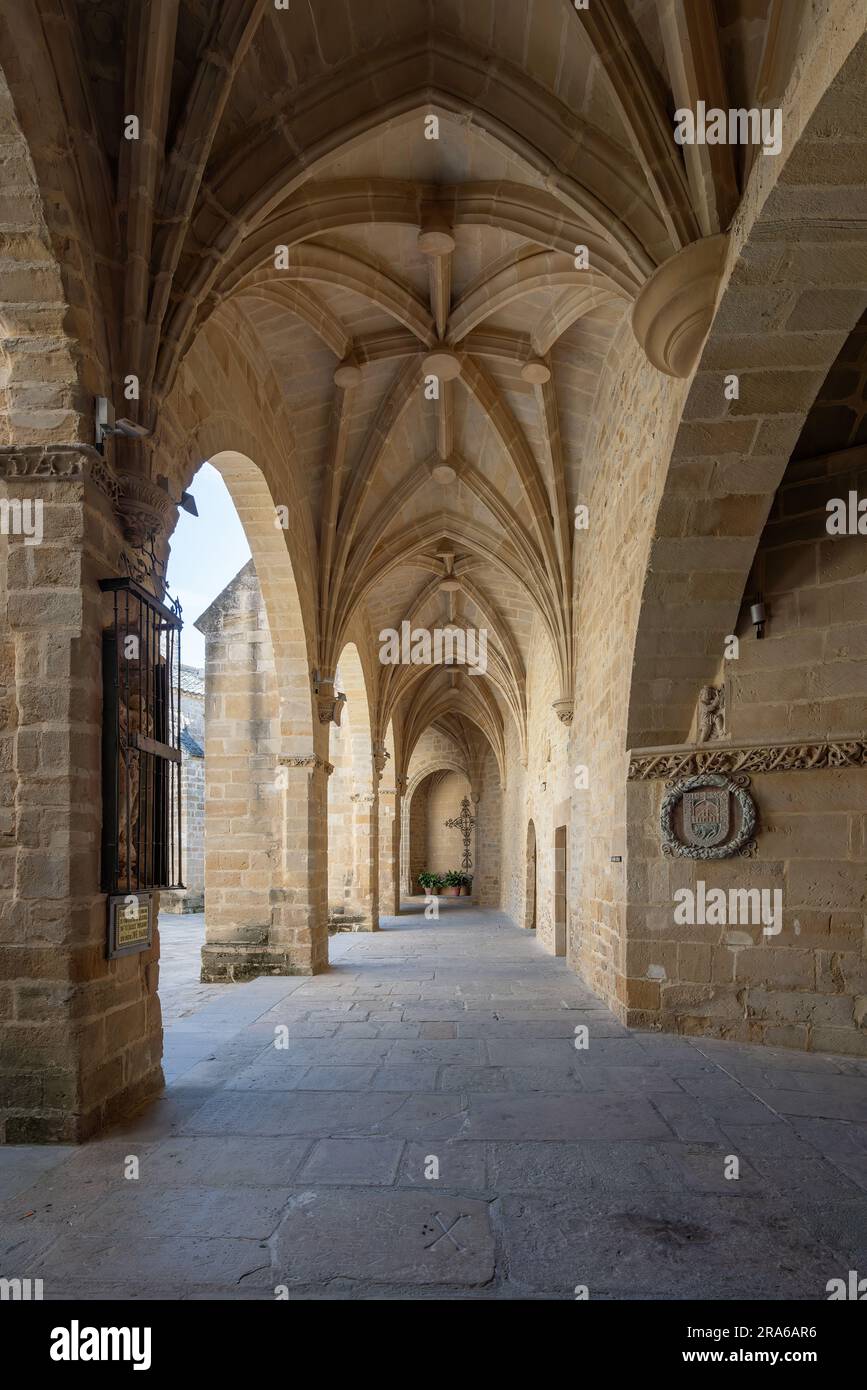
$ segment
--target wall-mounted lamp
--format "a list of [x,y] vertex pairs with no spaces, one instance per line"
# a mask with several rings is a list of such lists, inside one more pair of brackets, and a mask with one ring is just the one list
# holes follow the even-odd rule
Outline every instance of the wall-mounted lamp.
[[751,605],[750,614],[751,621],[755,628],[756,639],[761,640],[764,636],[764,630],[767,617],[766,606],[759,595],[758,600]]
[[[191,493],[184,491],[179,499],[170,498],[179,507],[195,517],[199,516],[195,500]],[[164,475],[157,475],[156,484],[171,497],[167,477]]]
[[97,448],[102,450],[105,438],[111,436],[121,436],[132,439],[140,440],[150,437],[154,432],[137,423],[125,418],[116,419],[113,404],[108,398],[100,396],[95,399],[95,440]]

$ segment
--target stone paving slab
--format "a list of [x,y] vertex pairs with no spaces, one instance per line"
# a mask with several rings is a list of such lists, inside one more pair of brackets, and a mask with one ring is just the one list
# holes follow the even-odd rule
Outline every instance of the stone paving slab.
[[342,1278],[452,1287],[485,1285],[493,1279],[495,1270],[494,1238],[486,1202],[407,1190],[358,1192],[354,1189],[319,1191],[314,1189],[297,1194],[277,1235],[275,1255],[278,1281],[292,1283]]
[[[196,934],[188,928],[162,978],[168,1087],[162,1098],[81,1149],[0,1149],[0,1273],[44,1278],[46,1297],[272,1298],[282,1282],[296,1299],[571,1298],[581,1282],[598,1298],[824,1298],[827,1280],[867,1265],[867,1066],[857,1060],[628,1030],[534,936],[468,904],[429,924],[419,912],[385,920],[380,933],[338,935],[330,943],[334,968],[323,976],[263,979],[240,985],[197,986]],[[574,1029],[589,1028],[589,1048],[574,1047]],[[123,1176],[130,1155],[139,1160],[138,1179]]]

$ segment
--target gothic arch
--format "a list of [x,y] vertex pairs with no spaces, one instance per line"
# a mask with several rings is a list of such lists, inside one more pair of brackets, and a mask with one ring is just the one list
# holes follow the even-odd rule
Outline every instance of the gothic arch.
[[[800,107],[788,106],[782,119],[799,132],[775,178],[761,160],[754,174],[760,187],[733,229],[724,284],[711,330],[683,406],[664,479],[660,481],[635,644],[627,740],[630,747],[681,742],[687,737],[700,686],[712,682],[722,662],[725,636],[735,632],[746,582],[771,504],[810,409],[840,349],[867,304],[867,256],[858,226],[840,225],[836,195],[845,192],[852,176],[847,152],[863,132],[859,114],[867,94],[867,39],[862,38],[851,53],[836,52],[839,69],[826,89],[802,93]],[[724,380],[733,374],[739,380],[739,399],[725,400]]]

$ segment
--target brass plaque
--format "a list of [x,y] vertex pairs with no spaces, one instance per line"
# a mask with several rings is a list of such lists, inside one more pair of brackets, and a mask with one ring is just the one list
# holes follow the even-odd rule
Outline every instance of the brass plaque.
[[111,896],[108,901],[109,920],[108,925],[108,957],[112,958],[148,949],[152,941],[152,896],[148,893]]

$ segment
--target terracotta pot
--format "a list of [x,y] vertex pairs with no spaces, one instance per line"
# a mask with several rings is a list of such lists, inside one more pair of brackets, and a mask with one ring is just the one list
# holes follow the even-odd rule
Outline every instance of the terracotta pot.
[[469,896],[471,892],[470,886],[462,885],[460,891],[461,896]]
[[447,885],[442,890],[444,895],[450,897],[456,897],[461,895],[461,890],[460,886],[453,886]]

